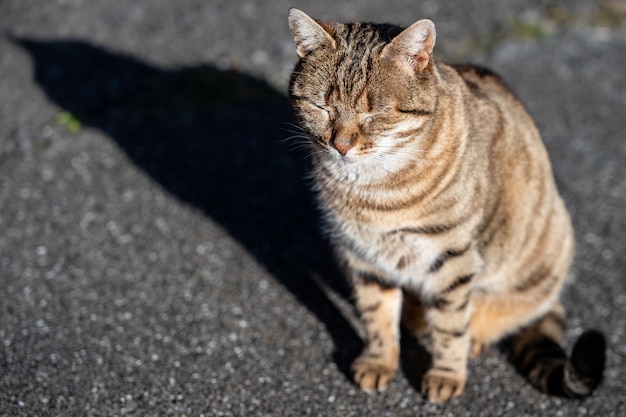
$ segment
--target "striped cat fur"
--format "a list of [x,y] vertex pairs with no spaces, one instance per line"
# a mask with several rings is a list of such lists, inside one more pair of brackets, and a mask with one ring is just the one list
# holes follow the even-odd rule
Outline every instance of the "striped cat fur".
[[577,342],[569,358],[562,347],[564,313],[559,298],[572,258],[574,243],[571,221],[556,187],[546,149],[531,118],[500,78],[487,69],[471,66],[450,66],[433,60],[436,30],[431,20],[421,20],[405,29],[392,25],[355,23],[347,24],[316,21],[298,9],[290,9],[289,22],[300,59],[292,75],[289,93],[298,123],[311,144],[314,182],[336,252],[353,284],[356,304],[367,334],[364,352],[352,364],[355,382],[365,391],[385,390],[399,363],[399,322],[416,335],[431,334],[433,361],[422,382],[422,394],[433,402],[444,402],[461,394],[466,383],[468,357],[479,353],[483,348],[510,335],[512,356],[530,381],[545,392],[566,396],[587,396],[600,382],[604,366],[604,337],[597,331],[586,332]]

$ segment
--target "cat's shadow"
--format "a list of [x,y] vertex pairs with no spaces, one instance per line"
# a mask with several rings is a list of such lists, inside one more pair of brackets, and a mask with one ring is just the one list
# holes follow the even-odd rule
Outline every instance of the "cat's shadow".
[[335,363],[348,376],[350,363],[362,348],[362,342],[350,324],[328,297],[316,277],[325,285],[346,296],[348,291],[335,265],[326,240],[319,234],[318,219],[307,178],[306,154],[292,151],[293,144],[282,140],[290,135],[291,112],[287,98],[262,81],[236,71],[224,71],[208,66],[173,69],[161,69],[130,56],[106,50],[83,41],[12,39],[29,53],[33,60],[35,80],[50,100],[87,126],[97,128],[113,139],[132,161],[171,194],[201,210],[238,241],[285,287],[325,325],[335,344]]
[[432,357],[430,353],[425,347],[427,340],[421,340],[411,334],[401,326],[400,351],[400,362],[399,366],[402,371],[403,375],[416,392],[421,392],[422,381],[423,377],[432,364]]

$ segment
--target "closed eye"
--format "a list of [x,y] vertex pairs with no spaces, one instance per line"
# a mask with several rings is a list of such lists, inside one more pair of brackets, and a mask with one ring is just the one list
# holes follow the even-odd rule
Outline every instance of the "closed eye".
[[306,97],[293,95],[291,99],[299,102],[303,105],[309,105],[314,107],[320,110],[322,110],[328,113],[330,113],[330,109],[326,106],[318,104],[315,102]]
[[402,109],[398,108],[397,111],[404,114],[409,114],[417,116],[427,116],[432,114],[432,112],[426,110],[420,109]]
[[309,114],[318,114],[324,117],[326,122],[330,119],[331,113],[331,109],[326,106],[318,104],[309,100],[302,102],[308,110]]
[[330,108],[327,107],[322,104],[317,104],[316,102],[309,100],[303,100],[305,103],[316,108],[320,110],[322,110],[328,113],[330,113]]
[[328,113],[330,113],[330,109],[326,106],[317,104],[317,103],[310,101],[308,103],[319,109]]

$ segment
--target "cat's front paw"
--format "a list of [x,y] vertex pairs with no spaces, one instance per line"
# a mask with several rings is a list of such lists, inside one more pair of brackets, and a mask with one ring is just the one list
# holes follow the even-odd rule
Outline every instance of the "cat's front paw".
[[394,373],[397,366],[397,361],[389,360],[386,361],[379,358],[376,358],[363,354],[353,362],[351,367],[354,377],[355,383],[364,391],[370,393],[377,391],[384,391],[387,387]]
[[466,376],[456,374],[450,371],[444,371],[436,369],[430,369],[424,376],[422,383],[422,395],[427,398],[430,402],[437,403],[442,403],[457,397],[463,392],[466,380]]

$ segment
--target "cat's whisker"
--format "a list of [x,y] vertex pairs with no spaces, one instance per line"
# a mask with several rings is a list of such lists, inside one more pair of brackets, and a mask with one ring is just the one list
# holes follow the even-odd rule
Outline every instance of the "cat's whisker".
[[290,149],[291,152],[297,152],[303,149],[306,149],[310,148],[309,144],[301,143],[296,143],[291,146]]
[[295,130],[291,129],[281,128],[281,131],[292,134],[303,135],[301,136],[306,136],[306,133],[301,130]]
[[415,155],[416,154],[424,154],[428,152],[429,151],[423,150],[417,150],[409,149],[411,150],[397,149],[388,149],[384,151],[392,155],[401,155],[407,158],[408,159],[417,159],[428,160],[426,159],[420,158]]
[[313,159],[314,156],[321,155],[327,152],[325,149],[318,149],[316,150],[311,150],[303,159],[303,161],[306,161],[310,159]]
[[288,140],[296,138],[308,140],[308,137],[299,132],[288,132],[293,134],[282,140]]
[[427,159],[417,157],[400,149],[395,149],[389,148],[387,149],[383,149],[383,152],[378,152],[373,155],[377,161],[388,162],[386,158],[391,156],[395,159],[399,159],[405,162],[410,163],[414,161],[420,161],[430,163],[431,161]]
[[[287,126],[290,128],[294,129],[299,132],[304,132],[304,129],[296,124],[289,122],[283,122],[282,124]],[[282,128],[280,129],[286,129],[284,128],[280,127]]]
[[428,150],[409,148],[397,148],[399,147],[392,145],[394,144],[376,144],[371,148],[378,149],[396,151],[414,152],[423,153],[429,152]]
[[280,139],[280,143],[285,143],[289,142],[298,143],[310,143],[311,141],[306,137],[299,135],[293,135],[288,137],[281,140]]

